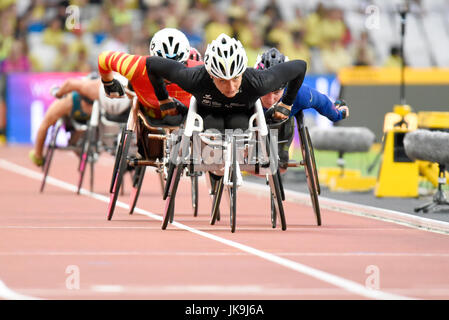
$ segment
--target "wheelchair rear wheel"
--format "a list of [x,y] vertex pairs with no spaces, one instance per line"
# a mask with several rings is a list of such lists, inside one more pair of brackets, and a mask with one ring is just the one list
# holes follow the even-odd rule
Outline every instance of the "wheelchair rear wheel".
[[146,169],[146,166],[138,166],[135,170],[133,177],[133,182],[131,196],[130,201],[130,205],[129,214],[133,214],[135,207],[137,203],[137,200],[140,194],[140,192],[144,177]]
[[230,205],[230,220],[231,232],[234,233],[236,228],[236,209],[237,201],[236,203],[237,189],[237,153],[236,155],[237,149],[237,143],[235,138],[233,139],[232,150],[232,171],[231,176],[232,186],[228,186],[229,199]]
[[54,152],[56,148],[56,142],[57,136],[62,125],[62,122],[58,121],[52,129],[51,139],[46,151],[44,158],[45,160],[43,168],[43,179],[41,183],[40,192],[42,193],[45,187],[46,181],[51,163]]
[[193,212],[194,217],[197,217],[198,213],[198,174],[197,176],[194,172],[193,175],[191,177],[191,196]]
[[215,180],[211,176],[211,181],[213,193],[213,200],[212,205],[211,220],[209,224],[214,225],[216,221],[220,221],[220,204],[224,186],[223,181],[223,176],[222,178],[221,176],[219,180]]
[[307,182],[309,191],[311,198],[312,204],[316,218],[317,224],[319,227],[321,224],[321,217],[318,196],[320,192],[320,188],[319,186],[315,160],[313,153],[313,149],[307,127],[303,126],[304,125],[298,123],[299,129],[299,135],[301,143],[301,148],[304,164]]
[[120,189],[123,179],[124,173],[126,172],[128,164],[127,163],[127,157],[129,148],[132,140],[132,136],[133,132],[129,130],[125,130],[123,136],[123,144],[119,145],[119,149],[116,156],[116,165],[115,163],[112,179],[113,182],[111,195],[110,196],[110,200],[108,208],[108,220],[111,220],[114,212],[116,203]]
[[79,176],[77,194],[79,194],[82,186],[87,164],[90,163],[91,176],[90,179],[90,188],[91,192],[93,191],[94,175],[93,177],[94,169],[94,155],[96,152],[95,148],[96,144],[96,128],[89,126],[89,127],[85,135],[81,157],[80,155]]
[[[170,187],[169,191],[167,195],[166,204],[162,225],[162,230],[166,229],[169,222],[172,223],[174,218],[175,200],[178,187],[183,168],[182,164],[176,166],[173,173],[171,177]],[[167,185],[169,182],[167,180]]]

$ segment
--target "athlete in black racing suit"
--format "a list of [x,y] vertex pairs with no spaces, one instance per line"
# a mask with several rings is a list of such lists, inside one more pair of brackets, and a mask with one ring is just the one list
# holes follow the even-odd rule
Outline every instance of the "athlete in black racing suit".
[[[254,112],[254,103],[261,97],[288,83],[286,92],[279,106],[275,106],[275,115],[281,119],[288,117],[290,109],[302,84],[306,71],[306,62],[299,60],[294,60],[280,64],[265,70],[258,70],[246,67],[247,62],[243,47],[233,50],[228,50],[235,47],[235,40],[222,34],[208,46],[205,56],[205,65],[189,68],[178,62],[154,56],[146,59],[146,70],[155,90],[156,95],[162,104],[168,102],[170,98],[165,88],[164,79],[177,84],[196,98],[198,107],[197,112],[203,117],[205,129],[215,128],[219,130],[228,129],[247,129],[249,118]],[[231,81],[238,80],[241,76],[241,83],[234,93],[225,93],[217,87],[216,81]]]

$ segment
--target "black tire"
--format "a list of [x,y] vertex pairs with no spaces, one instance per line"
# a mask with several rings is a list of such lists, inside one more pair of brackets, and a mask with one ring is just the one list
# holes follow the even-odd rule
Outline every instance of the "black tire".
[[177,166],[177,158],[179,154],[180,143],[182,139],[182,136],[178,136],[176,143],[172,150],[170,150],[170,154],[168,166],[167,171],[167,181],[166,181],[164,190],[163,195],[163,200],[166,200],[168,196],[171,185],[172,179],[175,169]]
[[126,129],[127,128],[123,127],[120,136],[120,141],[117,147],[115,155],[115,160],[114,164],[113,173],[110,186],[109,192],[112,193],[113,188],[114,184],[115,176],[119,166],[120,161],[123,148],[123,144],[125,136]]
[[314,154],[314,150],[312,142],[310,136],[309,131],[307,127],[305,127],[305,130],[308,143],[310,151],[312,168],[313,170],[314,181],[317,191],[318,195],[322,194],[321,193],[321,189],[319,181],[318,174],[316,166],[316,162]]
[[275,209],[277,209],[281,223],[281,228],[284,232],[287,228],[287,227],[284,209],[283,207],[282,198],[280,190],[281,190],[280,184],[277,176],[273,174],[272,179],[273,177],[274,187],[274,194],[271,196],[275,196],[273,200],[275,207]]
[[180,166],[176,166],[172,175],[172,180],[174,180],[170,182],[170,186],[171,186],[167,196],[165,210],[161,228],[164,230],[167,228],[168,223],[173,221],[174,217],[175,202],[176,194],[181,175],[182,174],[183,166],[179,165]]
[[212,186],[214,191],[213,198],[211,215],[211,219],[210,224],[214,226],[215,222],[220,220],[220,205],[224,187],[223,181],[223,177],[222,176],[219,180],[214,182],[214,186]]
[[79,196],[81,190],[87,165],[89,162],[89,157],[93,156],[92,155],[92,151],[91,148],[94,137],[93,136],[94,132],[94,128],[90,126],[89,127],[85,134],[82,148],[82,152],[80,156],[79,171],[79,175],[77,193]]
[[192,200],[193,216],[196,217],[197,217],[198,213],[198,201],[199,203],[198,194],[198,175],[196,175],[195,172],[193,176],[191,176],[191,196]]
[[301,150],[304,162],[304,167],[306,175],[307,183],[309,191],[311,198],[312,206],[316,217],[317,225],[320,226],[321,224],[321,219],[320,208],[318,198],[318,183],[317,185],[318,178],[316,175],[316,168],[314,160],[314,156],[312,154],[313,150],[311,146],[311,143],[307,128],[298,120],[298,126],[299,136],[301,144]]
[[61,124],[57,122],[55,126],[54,126],[52,130],[52,134],[50,142],[48,146],[44,157],[45,161],[43,167],[43,178],[41,183],[40,192],[42,193],[45,187],[46,181],[53,156],[54,152],[56,148],[56,141],[61,125]]
[[95,163],[93,158],[92,161],[90,163],[90,191],[93,192],[94,188],[94,171]]
[[139,196],[145,173],[146,169],[146,166],[140,166],[135,169],[135,170],[133,178],[133,183],[131,197],[130,205],[129,214],[133,214]]
[[108,220],[111,220],[114,212],[116,203],[120,189],[123,179],[124,174],[127,170],[127,156],[128,152],[132,139],[132,131],[125,130],[123,142],[122,146],[121,151],[116,154],[121,156],[118,160],[116,156],[116,162],[118,161],[117,165],[117,169],[113,174],[112,178],[113,182],[112,191],[110,196],[110,200],[108,208]]
[[276,228],[277,222],[277,212],[274,201],[274,198],[272,194],[270,194],[271,212],[271,218],[272,228]]
[[232,157],[232,172],[231,177],[232,183],[232,187],[228,187],[230,204],[230,220],[231,232],[234,233],[236,228],[236,207],[237,201],[236,203],[237,191],[237,172],[236,174],[237,166],[237,161],[236,146],[237,144],[234,137],[233,141],[232,148],[233,159]]
[[[283,188],[280,180],[281,178],[279,168],[276,168],[275,173],[268,176],[269,183],[270,189],[270,195],[273,201],[272,200],[273,209],[271,209],[275,211],[274,215],[272,212],[272,226],[276,228],[276,222],[273,223],[273,219],[275,219],[278,213],[280,220],[281,224],[281,228],[284,232],[287,228],[285,214],[283,206]],[[274,145],[271,143],[271,139],[268,139],[268,145],[267,147],[269,152],[270,159],[270,163],[276,163],[275,159],[273,159],[274,155],[277,155],[276,149],[278,144]]]

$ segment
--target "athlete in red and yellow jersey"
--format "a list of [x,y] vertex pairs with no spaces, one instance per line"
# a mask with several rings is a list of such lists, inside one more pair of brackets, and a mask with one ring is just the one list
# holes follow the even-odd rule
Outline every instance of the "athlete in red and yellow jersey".
[[[161,110],[161,106],[155,94],[146,69],[146,59],[150,56],[141,56],[118,52],[107,51],[100,54],[98,58],[98,67],[103,83],[113,81],[113,72],[118,72],[129,80],[130,85],[136,94],[141,105],[146,108],[148,115],[153,118],[159,118],[171,115],[176,114],[176,109]],[[189,60],[190,45],[184,34],[178,30],[170,28],[166,28],[159,31],[154,35],[150,44],[150,54],[155,55],[185,63],[188,67],[192,67],[203,64],[201,61]],[[178,85],[172,83],[167,85],[167,89],[171,97],[176,98],[188,108],[191,95],[180,88]]]
[[[160,118],[165,114],[161,114],[159,102],[156,96],[152,85],[148,77],[146,66],[146,60],[147,56],[130,55],[125,53],[108,51],[100,54],[98,60],[99,73],[104,81],[111,81],[113,78],[113,71],[119,73],[128,79],[133,89],[136,94],[141,105],[146,108],[148,115],[153,118]],[[174,97],[188,107],[191,95],[180,88],[178,85],[172,83],[166,86],[171,98]],[[202,64],[202,62],[191,60],[187,60],[187,66],[190,67]]]

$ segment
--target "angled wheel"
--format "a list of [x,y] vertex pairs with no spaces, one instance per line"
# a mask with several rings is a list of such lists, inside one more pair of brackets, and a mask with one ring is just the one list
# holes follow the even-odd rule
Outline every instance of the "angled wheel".
[[196,217],[198,214],[198,175],[196,175],[195,172],[193,176],[191,176],[191,196],[193,212],[194,217]]
[[272,228],[276,228],[277,222],[277,213],[274,201],[274,198],[272,194],[270,195],[271,211],[271,218]]
[[126,128],[124,126],[120,134],[120,140],[118,145],[117,146],[115,154],[115,160],[114,164],[113,173],[111,181],[110,188],[109,192],[112,193],[115,179],[115,176],[118,169],[118,167],[120,163],[121,155],[123,150],[123,146],[125,135]]
[[174,215],[175,202],[176,194],[183,168],[182,164],[181,164],[177,166],[176,166],[172,175],[172,180],[170,183],[170,188],[167,197],[165,210],[161,228],[164,230],[167,228],[168,223],[173,221]]
[[232,145],[232,172],[231,174],[232,186],[228,186],[228,190],[230,206],[230,220],[231,232],[233,233],[235,232],[236,224],[236,208],[237,178],[237,159],[236,148],[237,144],[234,137]]
[[310,136],[309,131],[307,127],[305,127],[306,136],[308,144],[310,151],[311,161],[311,165],[313,172],[313,180],[315,184],[317,191],[318,195],[322,194],[321,193],[321,190],[319,182],[318,175],[316,167],[316,163],[314,154],[314,150],[312,142]]
[[43,168],[43,178],[41,183],[40,192],[42,193],[45,187],[46,181],[54,152],[56,148],[56,144],[57,136],[62,125],[62,121],[58,120],[55,125],[54,127],[53,125],[52,132],[50,142],[47,148],[44,158],[45,160]]
[[112,191],[110,195],[110,200],[108,208],[108,220],[111,220],[114,212],[116,203],[120,189],[123,179],[124,174],[126,171],[128,165],[127,162],[127,156],[128,152],[132,139],[132,134],[133,132],[129,130],[125,130],[123,140],[123,144],[121,144],[121,149],[117,154],[116,158],[117,166],[116,170],[114,170],[112,179],[113,181]]
[[[281,224],[281,228],[284,232],[287,228],[285,214],[282,201],[283,201],[283,188],[280,179],[281,179],[280,174],[279,168],[276,168],[275,174],[272,169],[272,174],[268,174],[268,183],[270,187],[271,209],[271,217],[272,227],[275,228],[276,226],[277,216],[278,214]],[[276,149],[278,144],[271,143],[271,140],[269,138],[267,148],[269,151],[270,162],[273,167],[277,162],[275,158],[277,154]]]
[[178,136],[177,140],[173,147],[170,151],[169,161],[167,171],[167,179],[164,188],[163,196],[163,200],[166,200],[168,196],[171,185],[173,175],[176,167],[177,159],[180,150],[180,143],[182,139],[182,136]]
[[160,168],[158,174],[162,194],[164,194],[165,187],[165,183],[164,172],[163,168]]
[[269,177],[271,189],[272,209],[271,223],[273,228],[276,228],[276,220],[278,212],[279,214],[279,218],[281,221],[281,228],[283,231],[287,230],[287,223],[285,217],[284,206],[282,202],[281,189],[278,178],[275,174]]
[[146,166],[140,166],[135,169],[135,170],[133,178],[133,184],[131,193],[129,214],[133,214],[137,201],[138,197],[139,197],[141,188],[143,181],[146,169]]
[[223,177],[222,177],[217,181],[213,180],[213,185],[212,187],[214,191],[213,192],[213,198],[211,215],[211,219],[210,224],[214,226],[215,222],[220,220],[220,204],[224,186],[223,181]]
[[320,190],[316,168],[315,160],[313,153],[313,149],[307,127],[304,126],[302,122],[302,118],[298,119],[297,117],[298,124],[298,128],[302,154],[304,162],[304,167],[306,175],[307,183],[309,191],[314,212],[316,217],[317,225],[320,226],[321,224],[321,216],[319,203],[318,199],[318,195]]
[[93,188],[93,169],[92,165],[93,159],[93,147],[95,136],[94,138],[95,132],[95,128],[90,126],[89,127],[85,134],[82,148],[82,152],[80,157],[79,172],[79,176],[77,194],[80,194],[87,165],[90,161],[91,164],[91,192]]

